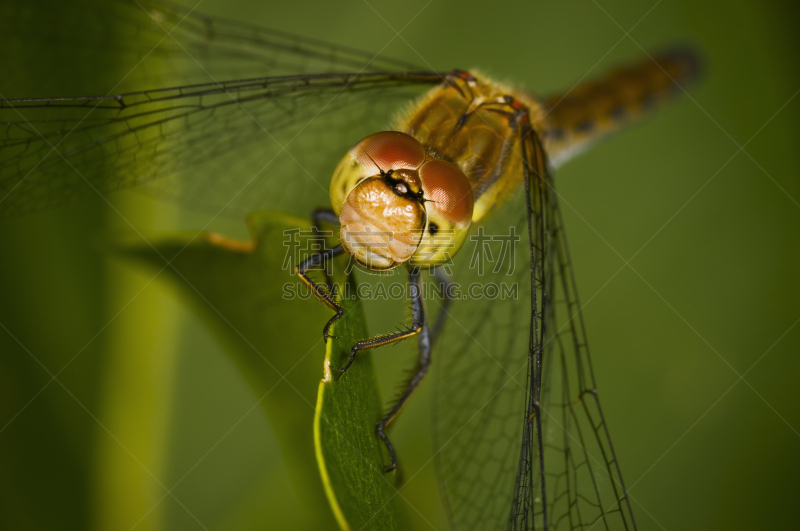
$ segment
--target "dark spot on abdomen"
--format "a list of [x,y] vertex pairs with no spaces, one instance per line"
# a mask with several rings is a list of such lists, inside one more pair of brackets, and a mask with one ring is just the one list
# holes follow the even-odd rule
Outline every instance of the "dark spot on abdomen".
[[587,133],[591,132],[594,128],[595,124],[594,120],[585,120],[578,125],[576,129],[579,132],[583,133]]
[[612,110],[610,114],[612,118],[617,119],[622,119],[627,114],[627,110],[624,105],[618,105]]

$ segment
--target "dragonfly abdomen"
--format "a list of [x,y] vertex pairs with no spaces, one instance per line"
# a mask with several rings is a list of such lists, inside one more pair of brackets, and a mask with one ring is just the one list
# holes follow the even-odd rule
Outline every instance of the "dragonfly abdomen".
[[601,78],[582,83],[565,93],[553,95],[545,99],[545,116],[542,128],[546,150],[553,165],[557,166],[582,151],[596,140],[648,114],[673,95],[682,93],[684,88],[696,78],[699,72],[699,61],[694,53],[685,49],[674,49],[650,56],[638,63],[612,70]]

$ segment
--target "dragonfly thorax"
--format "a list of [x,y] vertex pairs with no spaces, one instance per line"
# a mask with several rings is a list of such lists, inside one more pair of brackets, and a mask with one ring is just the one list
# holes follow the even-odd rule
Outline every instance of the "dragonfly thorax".
[[405,263],[414,266],[434,266],[448,261],[462,244],[467,234],[472,217],[473,195],[469,182],[461,170],[450,162],[432,157],[416,139],[404,133],[393,131],[385,131],[368,136],[349,150],[334,172],[330,188],[332,207],[339,217],[341,242],[345,250],[364,267],[378,271],[386,271]]

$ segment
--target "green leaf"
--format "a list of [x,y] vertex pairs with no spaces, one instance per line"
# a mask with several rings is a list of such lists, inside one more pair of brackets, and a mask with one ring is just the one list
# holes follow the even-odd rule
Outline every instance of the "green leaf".
[[[329,367],[343,367],[348,359],[351,346],[357,341],[368,337],[362,304],[353,296],[339,297],[344,310],[344,317],[335,323],[331,333],[337,337],[327,343],[325,377],[320,384],[315,420],[315,437],[317,458],[328,498],[342,529],[373,529],[380,530],[409,528],[397,503],[396,488],[397,474],[386,474],[381,466],[389,462],[384,445],[376,436],[375,425],[382,415],[382,406],[370,351],[359,352],[353,365],[342,375]],[[347,280],[344,294],[355,294],[355,280],[352,274]]]
[[298,497],[309,506],[307,513],[293,517],[298,526],[313,529],[333,527],[331,512],[318,510],[328,501],[338,524],[344,529],[395,529],[408,527],[395,503],[395,474],[385,474],[381,467],[389,461],[374,429],[383,411],[369,352],[360,353],[355,363],[340,379],[330,379],[329,364],[342,367],[353,342],[368,336],[362,306],[356,299],[344,300],[345,317],[336,324],[333,333],[340,338],[328,342],[324,364],[320,358],[325,347],[320,330],[333,313],[313,296],[302,297],[301,283],[287,263],[287,232],[311,226],[308,220],[264,210],[250,215],[247,220],[252,242],[240,242],[207,232],[174,232],[149,236],[149,245],[131,237],[116,239],[117,253],[163,272],[220,341],[255,392],[276,430]]
[[331,316],[326,308],[315,300],[283,299],[285,286],[295,286],[300,282],[284,264],[286,252],[284,231],[309,226],[309,221],[271,212],[260,212],[249,216],[247,222],[253,241],[239,242],[208,232],[172,232],[147,235],[148,243],[130,234],[114,240],[117,253],[162,273],[220,341],[226,352],[250,385],[274,428],[297,496],[312,509],[300,515],[275,515],[276,521],[293,521],[296,528],[321,529],[335,526],[331,511],[323,510],[326,500],[314,458],[313,423],[318,382],[322,375],[324,343],[317,326]]

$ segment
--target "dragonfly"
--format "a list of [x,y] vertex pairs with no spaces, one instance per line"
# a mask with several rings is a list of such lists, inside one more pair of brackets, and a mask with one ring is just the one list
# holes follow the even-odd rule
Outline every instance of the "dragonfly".
[[[671,49],[619,68],[566,92],[542,98],[465,70],[433,71],[396,59],[259,26],[209,16],[167,2],[79,0],[86,18],[68,22],[60,35],[73,46],[113,45],[115,56],[154,56],[160,67],[128,75],[128,83],[161,83],[157,87],[91,96],[0,99],[0,216],[17,216],[132,186],[234,216],[266,207],[306,215],[316,206],[330,204],[330,209],[315,210],[314,220],[340,225],[341,244],[313,255],[297,267],[297,273],[335,313],[324,329],[325,338],[342,311],[334,294],[308,274],[312,267],[345,252],[367,270],[408,271],[412,311],[411,327],[354,344],[347,368],[361,351],[416,336],[419,354],[417,369],[400,397],[375,428],[395,467],[399,458],[386,432],[435,359],[437,366],[433,404],[435,460],[450,522],[454,529],[636,529],[634,515],[600,402],[552,170],[598,141],[657,109],[696,77],[699,65],[690,50]],[[425,274],[445,293],[437,318],[428,318],[420,288]],[[462,297],[455,288],[509,288],[509,297]],[[91,22],[113,20],[108,34],[98,35]],[[506,259],[482,263],[485,254]]]

